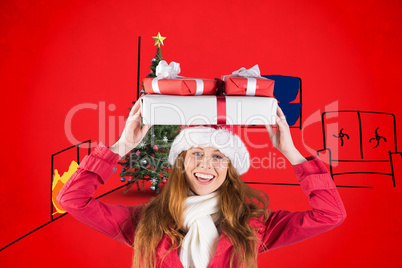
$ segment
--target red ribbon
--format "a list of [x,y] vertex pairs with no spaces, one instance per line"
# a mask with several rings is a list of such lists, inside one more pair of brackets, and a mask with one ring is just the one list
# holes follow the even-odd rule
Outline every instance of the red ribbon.
[[217,124],[226,124],[226,100],[224,95],[218,95],[217,98]]
[[209,127],[217,129],[223,128],[229,131],[233,134],[235,134],[234,127],[233,125],[226,125],[226,99],[224,95],[218,95],[216,96],[217,100],[217,124],[215,125],[190,125],[187,127],[195,127],[200,126]]

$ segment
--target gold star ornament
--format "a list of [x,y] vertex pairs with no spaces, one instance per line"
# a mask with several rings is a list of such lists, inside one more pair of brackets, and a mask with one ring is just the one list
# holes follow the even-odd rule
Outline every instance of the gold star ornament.
[[162,37],[158,31],[158,35],[154,37],[151,37],[155,40],[155,44],[153,45],[158,45],[159,48],[161,44],[164,45],[163,42],[164,39],[166,39],[166,37]]

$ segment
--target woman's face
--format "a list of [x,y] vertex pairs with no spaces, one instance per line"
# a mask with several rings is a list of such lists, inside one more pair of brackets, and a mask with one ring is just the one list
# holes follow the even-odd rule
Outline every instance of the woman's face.
[[200,146],[189,149],[186,154],[184,163],[186,179],[189,184],[192,191],[198,195],[207,195],[217,190],[221,186],[225,179],[227,174],[229,159],[217,149],[212,147],[204,147]]

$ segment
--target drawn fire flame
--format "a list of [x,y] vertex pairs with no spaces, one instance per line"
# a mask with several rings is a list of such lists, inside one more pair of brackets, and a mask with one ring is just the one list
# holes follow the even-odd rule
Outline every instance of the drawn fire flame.
[[57,211],[52,214],[60,213],[62,214],[67,212],[58,204],[56,199],[58,194],[63,187],[64,185],[70,177],[74,174],[78,167],[78,163],[77,162],[73,160],[70,165],[68,171],[63,173],[61,177],[57,169],[54,169],[53,183],[52,186],[52,201],[54,206],[56,210]]

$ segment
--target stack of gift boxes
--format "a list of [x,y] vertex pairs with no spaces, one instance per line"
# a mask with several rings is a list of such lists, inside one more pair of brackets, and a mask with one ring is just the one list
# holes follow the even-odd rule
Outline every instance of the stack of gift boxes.
[[217,124],[230,125],[260,125],[275,124],[275,118],[277,107],[277,100],[273,97],[274,81],[260,76],[260,71],[257,65],[249,69],[241,68],[230,75],[222,76],[222,79],[208,79],[188,78],[180,76],[180,64],[173,62],[169,64],[162,60],[156,68],[156,78],[145,78],[143,82],[146,95],[141,98],[141,111],[144,124],[161,125],[213,125]]

